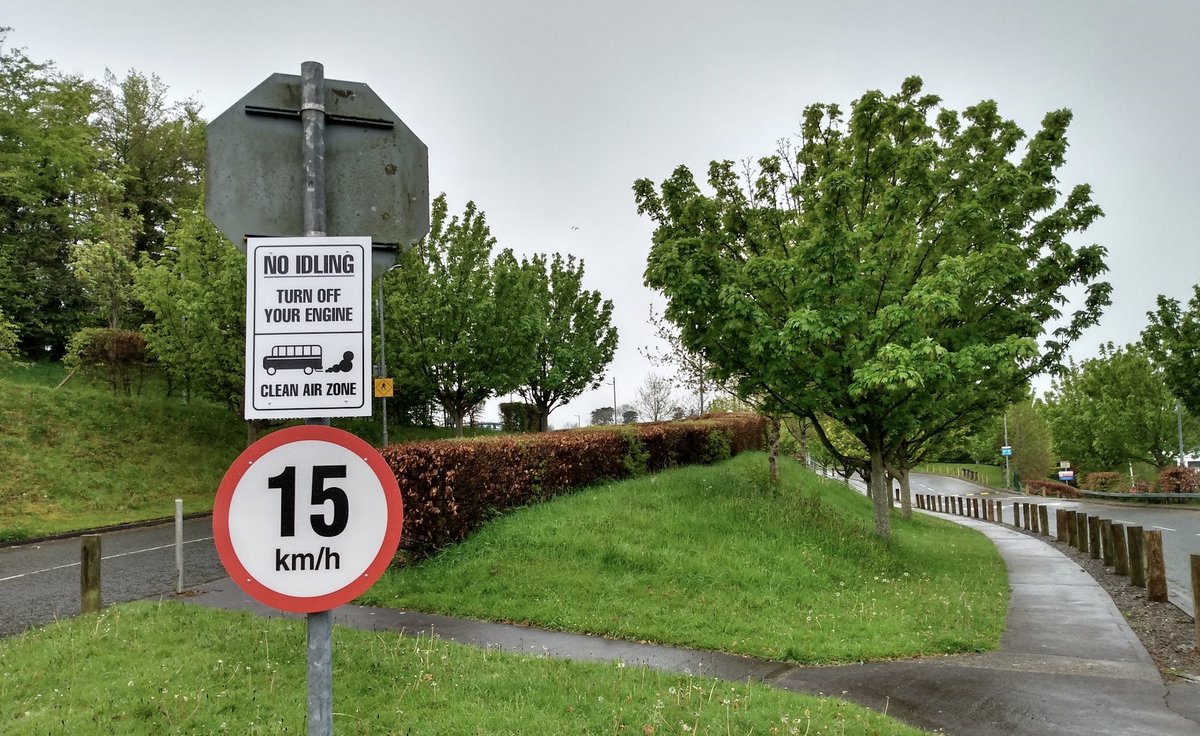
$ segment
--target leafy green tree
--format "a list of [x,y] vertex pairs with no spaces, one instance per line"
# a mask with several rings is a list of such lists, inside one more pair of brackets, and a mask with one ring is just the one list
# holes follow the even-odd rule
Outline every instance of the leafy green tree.
[[492,254],[495,243],[484,214],[468,201],[462,215],[450,216],[445,193],[433,200],[430,232],[417,246],[401,257],[396,268],[389,273],[386,291],[388,365],[396,369],[398,379],[419,385],[441,405],[461,437],[464,416],[490,396],[516,389],[527,375],[532,354],[528,346],[529,323],[518,319],[527,302],[523,295],[519,267],[510,251],[496,258],[501,265],[493,269]]
[[1200,415],[1200,284],[1193,287],[1193,294],[1185,311],[1178,300],[1159,295],[1157,299],[1157,310],[1148,313],[1149,324],[1142,333],[1142,343],[1156,365],[1162,369],[1165,382],[1193,415]]
[[5,367],[12,363],[18,356],[18,352],[17,348],[19,340],[19,335],[16,326],[5,317],[3,311],[0,311],[0,367]]
[[602,407],[592,411],[590,415],[590,422],[591,426],[609,425],[614,423],[614,412],[613,407]]
[[[1156,369],[1143,346],[1133,345],[1117,348],[1110,343],[1101,346],[1099,356],[1070,366],[1053,384],[1045,399],[1044,413],[1048,422],[1056,451],[1084,471],[1118,470],[1130,462],[1146,462],[1161,470],[1174,464],[1178,447],[1175,399],[1166,382],[1163,371]],[[1185,419],[1185,439],[1190,446],[1194,444],[1196,423],[1189,411]]]
[[106,317],[107,326],[111,329],[120,328],[123,317],[130,311],[131,302],[135,299],[133,288],[135,266],[134,257],[134,235],[140,228],[140,218],[135,212],[118,211],[101,214],[97,239],[77,245],[72,254],[72,265],[75,276],[93,307]]
[[156,75],[130,70],[122,80],[108,70],[98,94],[95,124],[99,140],[111,154],[112,177],[119,183],[123,198],[137,211],[139,227],[133,234],[135,250],[159,257],[170,226],[183,213],[194,209],[199,200],[205,153],[204,123],[195,100],[171,101],[167,85]]
[[[943,107],[913,76],[891,97],[871,90],[854,102],[847,119],[838,105],[817,104],[806,108],[798,145],[762,159],[740,180],[732,162],[714,162],[709,169],[710,194],[704,193],[684,166],[657,188],[647,179],[633,185],[639,210],[657,223],[645,281],[668,297],[666,317],[679,326],[683,344],[711,359],[717,379],[736,379],[739,394],[765,396],[769,411],[808,417],[826,446],[825,416],[841,423],[861,444],[867,457],[842,457],[870,479],[878,535],[890,536],[890,500],[883,483],[886,467],[904,461],[903,445],[921,446],[953,428],[973,423],[1020,398],[1029,377],[1057,365],[1081,330],[1095,323],[1108,298],[1109,285],[1095,280],[1105,269],[1100,246],[1073,247],[1068,241],[1102,214],[1083,184],[1061,197],[1055,172],[1065,160],[1070,111],[1050,112],[1018,157],[1025,132],[985,100],[959,113]],[[1062,314],[1064,288],[1083,286],[1085,302],[1068,317]],[[1062,321],[1039,345],[1047,322]]]
[[94,236],[93,214],[100,196],[111,189],[111,183],[103,174],[105,152],[88,120],[94,111],[95,87],[84,79],[59,73],[52,65],[34,62],[20,49],[6,49],[2,46],[7,29],[0,29],[0,308],[19,329],[19,351],[33,358],[60,358],[71,335],[89,320],[82,291],[70,268],[73,246]]
[[538,411],[537,432],[548,429],[550,412],[587,390],[599,388],[605,368],[611,363],[618,341],[617,329],[611,324],[613,304],[596,291],[583,288],[584,264],[573,256],[564,257],[557,253],[548,259],[540,254],[520,264],[525,278],[523,295],[526,313],[515,316],[518,322],[528,324],[532,333],[527,338],[532,346],[531,368],[517,392]]
[[[1054,465],[1050,427],[1032,401],[1024,401],[1011,406],[1007,413],[1008,443],[1014,449],[1010,461],[1010,468],[1016,479],[1033,480],[1045,480],[1049,475]],[[998,428],[993,456],[997,455],[1004,437],[1002,428]]]
[[154,319],[142,328],[151,353],[186,397],[202,396],[218,401],[242,415],[244,401],[246,264],[245,258],[207,219],[199,206],[187,212],[167,236],[164,255],[157,261],[144,254],[135,278],[137,295]]

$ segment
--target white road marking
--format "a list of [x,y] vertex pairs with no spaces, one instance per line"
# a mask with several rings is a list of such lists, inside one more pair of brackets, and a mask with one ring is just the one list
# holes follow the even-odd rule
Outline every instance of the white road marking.
[[1154,528],[1159,529],[1164,531],[1173,532],[1177,531],[1178,530],[1174,529],[1158,526],[1154,526]]
[[[80,566],[82,562],[74,562],[49,568],[27,572],[0,578],[1,583],[29,576],[46,573],[62,569]],[[174,543],[170,544],[110,555],[102,556],[101,560],[107,560],[171,548],[175,547]],[[214,538],[210,536],[184,541],[184,545],[205,541],[209,541]]]

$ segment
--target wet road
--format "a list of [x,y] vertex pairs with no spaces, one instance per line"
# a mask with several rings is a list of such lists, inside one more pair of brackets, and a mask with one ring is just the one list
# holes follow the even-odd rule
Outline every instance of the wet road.
[[912,493],[933,493],[945,495],[982,496],[1005,502],[1006,521],[1010,524],[1013,516],[1009,505],[1012,501],[1035,503],[1048,506],[1051,535],[1057,533],[1054,509],[1074,510],[1127,525],[1140,525],[1146,530],[1162,531],[1169,599],[1183,610],[1194,616],[1190,566],[1190,554],[1200,554],[1200,510],[1194,507],[1136,506],[1119,503],[1100,503],[1089,500],[1072,500],[1026,496],[986,490],[976,485],[959,479],[935,475],[911,474]]
[[[78,613],[80,604],[80,540],[73,538],[18,546],[0,548],[0,636],[8,636]],[[103,605],[174,593],[177,579],[175,563],[175,529],[173,523],[101,534]],[[217,580],[226,575],[217,555],[212,539],[211,517],[184,521],[184,589]]]

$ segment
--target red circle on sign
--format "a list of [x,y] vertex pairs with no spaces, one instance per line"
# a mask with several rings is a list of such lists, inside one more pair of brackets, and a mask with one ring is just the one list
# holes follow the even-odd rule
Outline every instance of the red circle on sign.
[[[213,527],[214,539],[220,560],[233,580],[244,592],[261,603],[289,612],[306,613],[329,610],[352,601],[378,580],[390,563],[398,546],[403,526],[403,506],[398,484],[393,473],[381,455],[365,441],[345,431],[323,425],[304,425],[279,430],[256,442],[239,455],[226,473],[218,489],[213,508]],[[297,442],[320,442],[333,444],[350,452],[365,462],[381,485],[387,508],[387,518],[379,548],[364,571],[347,584],[335,590],[312,596],[291,595],[278,591],[258,580],[238,556],[230,531],[230,509],[241,482],[253,465],[273,451]]]

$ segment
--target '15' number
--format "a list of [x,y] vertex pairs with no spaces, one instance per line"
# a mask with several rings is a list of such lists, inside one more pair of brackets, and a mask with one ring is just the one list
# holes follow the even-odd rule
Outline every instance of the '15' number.
[[[323,537],[336,537],[344,531],[348,522],[348,499],[344,490],[334,486],[326,487],[326,481],[347,477],[347,465],[318,465],[313,467],[311,490],[311,505],[321,506],[330,501],[333,507],[332,520],[327,520],[325,511],[310,515],[310,523],[314,532]],[[280,537],[295,537],[296,502],[296,466],[287,466],[281,473],[268,479],[268,488],[280,490]]]

